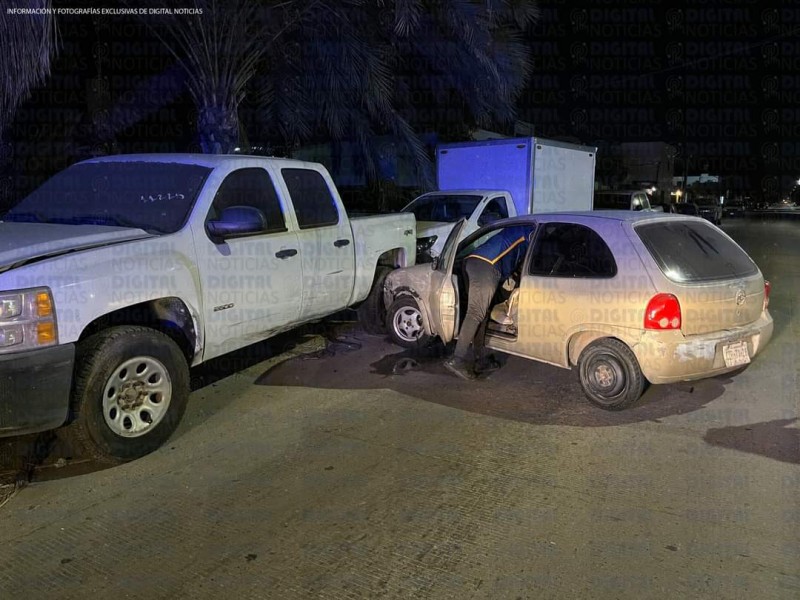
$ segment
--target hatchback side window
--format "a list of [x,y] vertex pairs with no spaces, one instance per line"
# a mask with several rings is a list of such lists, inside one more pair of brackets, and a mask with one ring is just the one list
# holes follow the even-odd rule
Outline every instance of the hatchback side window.
[[617,269],[613,255],[604,240],[593,230],[583,225],[567,223],[549,223],[542,226],[534,244],[529,271],[530,275],[557,277],[586,278],[608,278],[616,275]]
[[284,216],[274,185],[267,171],[260,168],[244,168],[232,172],[224,179],[217,192],[208,215],[208,220],[218,219],[224,209],[235,206],[245,206],[259,209],[265,216],[267,225],[264,233],[287,231]]
[[337,224],[339,220],[338,210],[330,189],[321,174],[315,170],[307,169],[286,168],[280,171],[287,186],[298,221],[299,227],[303,229]]

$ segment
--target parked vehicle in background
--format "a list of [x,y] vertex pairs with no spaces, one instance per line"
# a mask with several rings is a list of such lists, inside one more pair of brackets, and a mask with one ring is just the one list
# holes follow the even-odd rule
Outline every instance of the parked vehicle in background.
[[723,215],[727,217],[740,218],[745,216],[745,205],[743,201],[737,200],[726,201],[723,205]]
[[679,203],[670,204],[668,212],[677,214],[700,217],[700,211],[698,205],[694,203],[690,202],[683,202]]
[[173,433],[183,414],[189,393],[189,367],[354,305],[369,329],[383,328],[383,279],[391,269],[415,263],[415,226],[413,214],[400,214],[349,219],[328,172],[320,164],[264,157],[167,154],[105,157],[79,163],[52,177],[0,220],[0,437],[67,426],[64,432],[88,455],[112,461],[132,460],[157,448]]
[[612,211],[580,213],[531,215],[496,222],[457,242],[463,222],[455,227],[436,265],[419,265],[394,271],[386,279],[387,326],[395,343],[411,348],[436,336],[446,343],[457,337],[460,319],[469,302],[461,265],[471,251],[508,226],[528,226],[534,238],[519,267],[521,276],[503,309],[494,308],[485,339],[488,348],[578,371],[580,383],[589,400],[603,409],[618,410],[627,407],[641,395],[646,385],[694,380],[732,371],[749,363],[770,340],[774,325],[768,309],[770,287],[751,258],[724,232],[700,218],[661,213]]
[[791,212],[795,211],[799,208],[796,203],[784,200],[784,201],[770,204],[765,210],[772,211],[776,211]]
[[[468,220],[462,235],[467,235],[496,216],[511,217],[517,215],[558,211],[591,210],[594,186],[596,148],[540,138],[510,138],[506,139],[441,144],[436,151],[437,191],[422,196],[403,208],[403,212],[414,212],[417,217],[420,261],[428,260],[439,255],[444,242],[455,221],[462,217]],[[445,205],[437,210],[435,202]]]
[[702,198],[697,198],[695,203],[697,204],[700,216],[716,225],[720,225],[722,221],[722,206],[716,198]]
[[492,190],[454,190],[445,192],[431,192],[418,197],[400,211],[413,213],[416,219],[417,237],[417,263],[429,262],[440,254],[448,235],[456,222],[463,218],[466,222],[463,235],[467,235],[478,228],[500,219],[516,216],[515,206],[508,192]]
[[593,209],[596,210],[630,210],[635,211],[648,210],[652,210],[648,194],[642,190],[634,191],[595,191]]

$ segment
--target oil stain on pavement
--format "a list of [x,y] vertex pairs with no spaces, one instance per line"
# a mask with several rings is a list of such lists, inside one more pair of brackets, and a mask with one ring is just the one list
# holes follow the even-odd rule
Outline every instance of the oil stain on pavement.
[[501,369],[475,381],[466,381],[456,378],[445,370],[442,363],[452,350],[439,344],[423,349],[405,350],[380,337],[366,335],[354,327],[329,336],[325,350],[285,361],[268,369],[257,378],[256,385],[310,387],[324,389],[389,389],[417,399],[490,416],[530,423],[592,427],[621,425],[659,419],[700,409],[723,393],[725,380],[713,378],[690,384],[651,387],[633,407],[621,412],[608,412],[593,406],[585,399],[575,372],[521,358],[498,354]]

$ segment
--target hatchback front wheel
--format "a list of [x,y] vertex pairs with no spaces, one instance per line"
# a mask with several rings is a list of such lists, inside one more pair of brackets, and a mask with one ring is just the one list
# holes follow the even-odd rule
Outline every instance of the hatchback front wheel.
[[387,312],[386,323],[390,338],[395,344],[407,348],[420,348],[428,345],[433,340],[425,331],[421,312],[415,300],[408,296],[401,296],[394,301]]

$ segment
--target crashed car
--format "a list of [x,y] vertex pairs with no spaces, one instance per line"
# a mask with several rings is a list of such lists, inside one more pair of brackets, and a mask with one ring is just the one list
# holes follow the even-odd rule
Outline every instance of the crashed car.
[[471,251],[506,227],[524,225],[530,227],[532,243],[518,268],[519,278],[500,287],[514,288],[492,308],[486,335],[487,348],[577,371],[586,398],[603,409],[620,410],[638,400],[647,385],[695,380],[736,370],[748,364],[771,339],[774,324],[768,310],[770,286],[753,260],[726,234],[703,218],[667,213],[608,211],[599,212],[538,214],[502,220],[480,229],[457,244],[463,221],[451,233],[437,262],[395,270],[384,281],[388,331],[393,341],[404,347],[420,346],[438,337],[446,344],[457,337],[462,309],[467,303],[462,264]]

